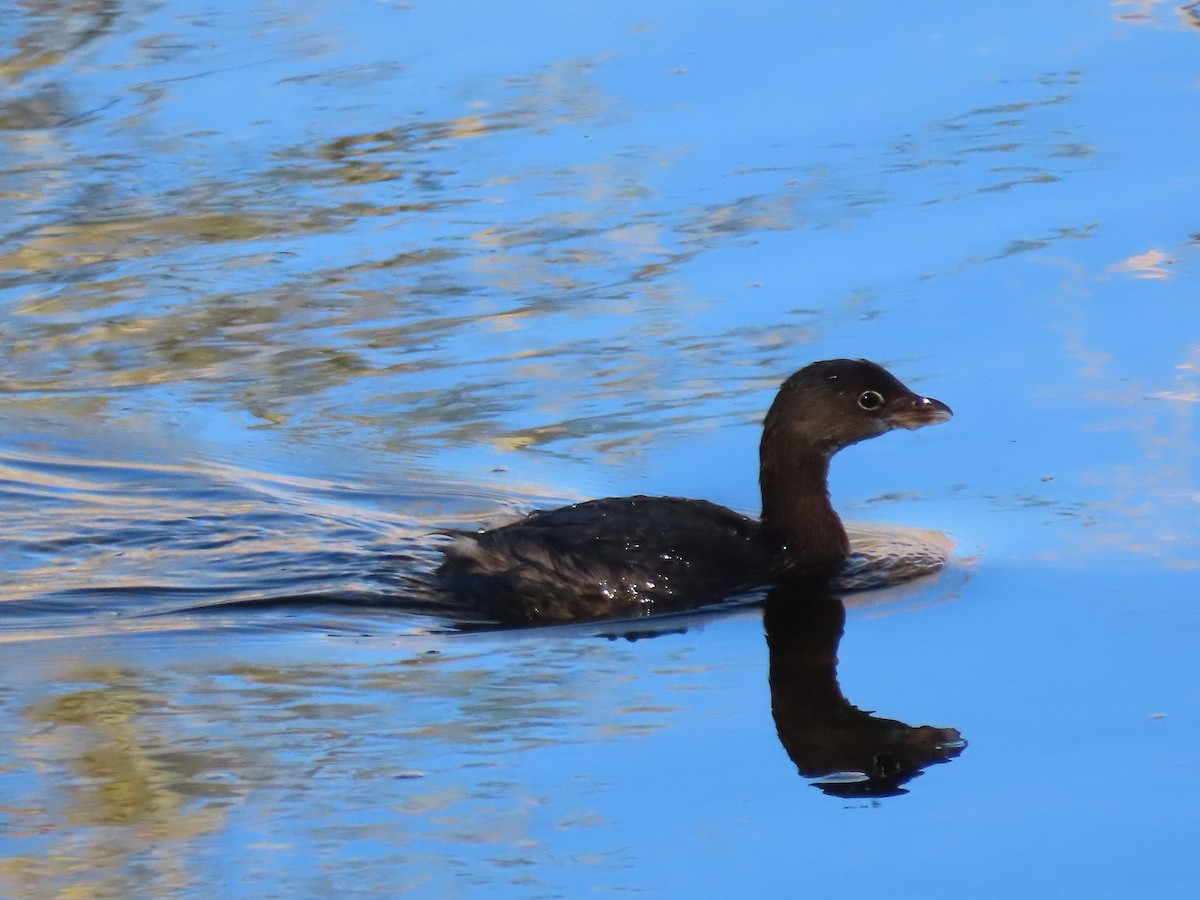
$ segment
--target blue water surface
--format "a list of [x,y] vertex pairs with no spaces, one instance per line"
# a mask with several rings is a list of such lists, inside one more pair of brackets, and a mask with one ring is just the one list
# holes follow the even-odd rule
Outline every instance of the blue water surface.
[[[1200,14],[1192,3],[1004,4],[606,3],[167,3],[16,7],[0,19],[0,874],[4,896],[396,896],[760,895],[1192,897],[1200,880],[1190,769],[1200,734],[1197,669],[1200,184],[1197,167]],[[845,600],[844,622],[779,630],[758,606],[660,623],[658,637],[599,627],[457,633],[409,593],[438,560],[436,530],[479,525],[574,498],[645,493],[700,497],[755,513],[760,419],[781,379],[811,360],[844,356],[873,358],[956,411],[950,424],[857,445],[835,460],[830,490],[847,520],[944,531],[957,546],[942,576]],[[814,772],[795,757],[814,729],[789,730],[780,711],[834,686],[846,700],[830,717],[956,731],[965,740],[884,791],[856,790],[853,772]],[[816,680],[792,679],[790,640],[817,643]]]

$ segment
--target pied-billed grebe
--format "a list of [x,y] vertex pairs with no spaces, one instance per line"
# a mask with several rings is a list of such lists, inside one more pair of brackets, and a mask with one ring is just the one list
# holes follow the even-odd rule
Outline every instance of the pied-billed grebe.
[[834,573],[850,553],[845,529],[829,500],[827,477],[830,458],[842,448],[897,428],[913,429],[950,419],[952,411],[940,401],[916,395],[881,366],[865,360],[832,360],[813,363],[792,375],[782,385],[766,417],[760,447],[761,520],[756,520],[703,500],[640,496],[594,500],[550,511],[536,511],[515,523],[479,533],[456,532],[436,573],[441,586],[489,617],[504,623],[546,623],[646,615],[692,609],[788,578],[825,578]]

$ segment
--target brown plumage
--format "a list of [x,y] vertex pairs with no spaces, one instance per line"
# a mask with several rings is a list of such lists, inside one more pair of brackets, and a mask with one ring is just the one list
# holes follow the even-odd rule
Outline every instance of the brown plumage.
[[766,417],[760,448],[761,519],[756,520],[704,500],[640,496],[594,500],[551,511],[538,511],[515,523],[479,533],[457,532],[437,573],[440,585],[490,619],[510,625],[634,617],[696,608],[786,579],[824,579],[839,568],[850,552],[845,529],[830,503],[827,485],[829,460],[839,449],[897,428],[913,429],[950,419],[952,411],[940,401],[916,395],[880,366],[865,360],[830,360],[811,364],[784,381]]

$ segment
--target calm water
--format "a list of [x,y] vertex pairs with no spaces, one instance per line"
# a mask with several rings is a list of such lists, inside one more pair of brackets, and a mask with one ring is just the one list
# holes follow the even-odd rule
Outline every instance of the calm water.
[[[862,5],[673,3],[117,3],[21,4],[0,20],[0,894],[14,896],[575,896],[588,892],[787,895],[1192,897],[1200,881],[1193,760],[1200,733],[1200,524],[1200,174],[1200,12],[1189,2]],[[436,558],[432,533],[578,497],[645,492],[696,496],[755,511],[757,426],[779,380],[809,360],[836,356],[872,357],[957,411],[950,425],[855,446],[834,463],[834,501],[849,519],[945,530],[958,544],[948,572],[899,591],[667,621],[651,640],[576,628],[458,635],[405,602]],[[893,773],[870,786],[845,774],[874,766]]]

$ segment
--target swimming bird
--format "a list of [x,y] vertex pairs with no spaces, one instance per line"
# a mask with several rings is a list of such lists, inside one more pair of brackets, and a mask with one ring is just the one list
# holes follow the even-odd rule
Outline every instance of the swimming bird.
[[948,420],[952,410],[941,401],[916,394],[881,366],[866,360],[837,359],[815,362],[790,375],[782,384],[764,420],[760,449],[761,516],[757,520],[708,501],[671,497],[635,496],[592,500],[549,511],[536,511],[511,524],[478,532],[456,531],[435,574],[440,587],[495,621],[507,624],[534,624],[634,617],[693,609],[779,582],[829,579],[850,554],[846,531],[830,500],[827,481],[830,459],[843,448],[895,429],[914,429]]

